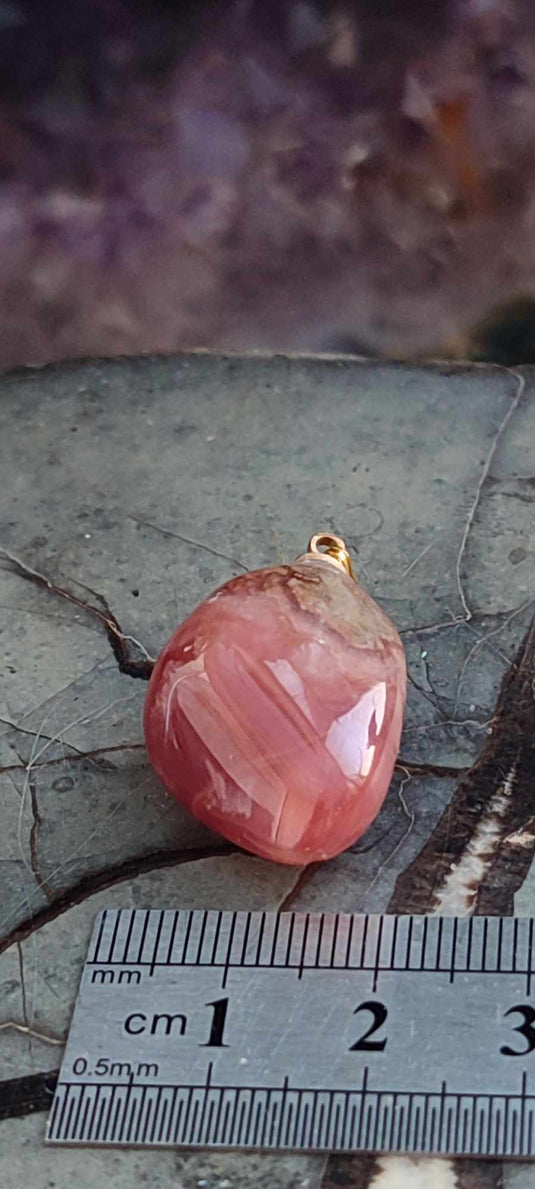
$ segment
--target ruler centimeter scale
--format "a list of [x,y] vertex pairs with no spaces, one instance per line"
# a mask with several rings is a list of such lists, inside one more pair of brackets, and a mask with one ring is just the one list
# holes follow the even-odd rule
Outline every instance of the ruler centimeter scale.
[[155,910],[105,910],[96,921],[48,1125],[47,1141],[65,1144],[263,1148],[305,1150],[429,1152],[485,1156],[535,1156],[535,968],[534,919],[519,919]]

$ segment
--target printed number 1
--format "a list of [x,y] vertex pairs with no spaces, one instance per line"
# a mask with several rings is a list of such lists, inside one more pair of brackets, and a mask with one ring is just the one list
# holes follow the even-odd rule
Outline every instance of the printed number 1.
[[209,1039],[202,1047],[228,1047],[223,1039],[227,1013],[229,998],[222,998],[222,999],[206,1004],[206,1007],[211,1007],[213,1010],[213,1015]]

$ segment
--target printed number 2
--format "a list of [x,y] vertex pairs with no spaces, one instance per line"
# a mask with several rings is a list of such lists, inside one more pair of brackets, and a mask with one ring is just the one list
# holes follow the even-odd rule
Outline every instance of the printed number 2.
[[502,1054],[509,1056],[525,1056],[535,1049],[535,1009],[529,1005],[515,1005],[508,1010],[505,1014],[506,1017],[516,1012],[520,1014],[523,1018],[523,1023],[516,1026],[513,1030],[517,1032],[526,1039],[527,1046],[521,1050],[513,1049],[507,1045],[502,1045],[500,1050]]
[[361,1012],[367,1011],[371,1013],[373,1017],[373,1022],[363,1036],[351,1046],[349,1051],[384,1051],[387,1042],[387,1038],[380,1040],[373,1040],[369,1039],[386,1021],[388,1012],[386,1007],[381,1002],[366,1001],[359,1005],[355,1010],[353,1014],[357,1014]]

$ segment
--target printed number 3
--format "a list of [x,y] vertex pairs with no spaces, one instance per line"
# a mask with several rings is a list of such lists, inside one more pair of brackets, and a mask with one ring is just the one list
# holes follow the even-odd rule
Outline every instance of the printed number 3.
[[535,1009],[529,1005],[515,1005],[508,1010],[505,1014],[506,1017],[516,1012],[520,1014],[523,1018],[523,1023],[516,1026],[513,1030],[517,1032],[526,1039],[527,1046],[521,1050],[513,1049],[507,1045],[502,1045],[500,1050],[502,1054],[509,1056],[525,1056],[535,1049]]
[[388,1012],[386,1007],[381,1002],[366,1001],[359,1005],[355,1010],[353,1014],[357,1014],[361,1012],[367,1011],[371,1013],[373,1017],[373,1022],[363,1036],[351,1046],[349,1051],[384,1051],[388,1039],[374,1040],[369,1039],[386,1021]]

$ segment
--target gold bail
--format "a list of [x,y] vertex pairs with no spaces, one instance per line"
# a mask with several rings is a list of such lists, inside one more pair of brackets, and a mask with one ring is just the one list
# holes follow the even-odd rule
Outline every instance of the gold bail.
[[350,555],[343,539],[330,533],[321,532],[312,536],[308,545],[308,553],[317,555],[329,559],[335,564],[345,571],[349,576],[355,580],[355,576]]

